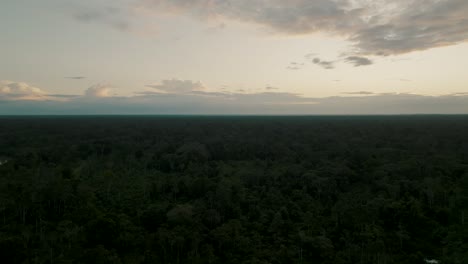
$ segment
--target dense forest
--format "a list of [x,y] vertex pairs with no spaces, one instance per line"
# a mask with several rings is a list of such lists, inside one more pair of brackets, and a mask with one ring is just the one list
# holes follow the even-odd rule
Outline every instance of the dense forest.
[[284,263],[388,264],[393,263],[468,263],[468,116],[278,117],[116,117],[0,117],[0,263],[249,263],[253,264]]

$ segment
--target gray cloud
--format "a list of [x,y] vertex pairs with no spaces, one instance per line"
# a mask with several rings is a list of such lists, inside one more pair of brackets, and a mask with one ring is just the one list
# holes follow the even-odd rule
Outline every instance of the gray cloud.
[[100,98],[109,97],[113,96],[111,94],[112,89],[109,85],[105,84],[97,84],[90,87],[84,92],[84,96],[88,98]]
[[174,79],[163,81],[159,84],[151,85],[152,90],[139,92],[133,96],[125,97],[111,96],[111,86],[99,84],[93,86],[84,91],[83,95],[52,95],[38,88],[25,83],[6,81],[0,81],[0,114],[170,114],[298,114],[303,115],[356,114],[468,114],[468,93],[463,92],[439,96],[430,96],[411,94],[400,94],[396,93],[378,94],[367,91],[347,92],[340,96],[321,98],[313,98],[305,97],[299,94],[269,91],[263,92],[231,92],[207,91],[201,83],[188,80],[184,81]]
[[468,37],[468,21],[465,16],[468,11],[468,2],[464,0],[416,0],[414,1],[398,1],[399,8],[387,15],[383,16],[355,33],[351,39],[357,43],[357,47],[370,54],[371,53],[382,55],[400,54],[418,50],[423,50],[442,46],[453,45],[458,43],[467,41]]
[[231,97],[232,94],[227,93],[223,92],[219,92],[197,91],[192,91],[185,93],[163,93],[156,91],[140,91],[142,92],[137,92],[134,94],[138,97],[139,96],[151,96],[155,97],[176,98],[190,98],[194,99],[198,97],[214,98],[219,97],[217,98],[222,97],[226,98]]
[[65,77],[66,79],[70,79],[77,80],[85,79],[87,77],[81,76],[73,76],[69,77]]
[[446,96],[468,96],[468,92],[461,92],[457,93],[453,93]]
[[80,5],[73,5],[73,17],[78,21],[85,23],[101,23],[109,26],[116,30],[123,31],[130,31],[131,27],[130,18],[127,11],[124,6],[121,7],[113,5],[114,6],[94,6],[93,8],[87,7]]
[[317,56],[317,54],[315,53],[309,53],[305,55],[304,54],[304,58],[308,60],[311,60]]
[[139,0],[139,8],[161,12],[188,13],[204,19],[222,17],[265,26],[286,34],[307,34],[319,31],[344,37],[352,42],[355,54],[380,56],[401,54],[419,50],[425,50],[437,47],[457,44],[468,40],[468,21],[466,17],[468,10],[468,0],[381,0],[377,1],[359,0],[296,0],[292,1],[276,0],[227,0],[223,1],[203,0]]
[[333,69],[335,68],[334,63],[336,62],[332,61],[324,61],[319,58],[314,58],[313,60],[312,58],[312,63],[313,63],[325,69]]
[[71,98],[77,98],[77,96],[71,95],[62,95],[50,94],[39,88],[35,86],[28,83],[22,82],[17,82],[4,80],[0,80],[0,102],[16,102],[14,103],[25,101],[66,101]]
[[227,26],[226,23],[222,22],[220,23],[219,23],[213,26],[209,26],[205,31],[208,33],[217,33],[225,29],[226,29]]
[[184,80],[173,79],[169,80],[164,80],[159,84],[146,85],[147,87],[155,89],[160,92],[165,93],[175,93],[173,94],[189,93],[194,91],[198,91],[203,90],[205,89],[203,85],[199,82],[194,82],[190,80]]
[[[323,60],[317,57],[314,57],[306,55],[306,58],[312,63],[321,67],[325,69],[334,69],[336,66],[336,64],[343,62],[351,64],[355,67],[364,66],[370,65],[373,64],[373,61],[365,57],[353,56],[349,56],[343,59],[337,59],[333,61],[329,61]],[[300,69],[299,65],[294,65],[292,64],[287,68],[292,69]]]
[[168,10],[172,12],[189,12],[195,16],[206,17],[225,17],[242,21],[260,23],[283,32],[294,33],[307,33],[323,29],[325,27],[330,29],[334,28],[333,21],[336,18],[343,18],[347,17],[346,11],[341,8],[340,4],[329,0],[317,0],[313,1],[297,0],[290,2],[279,0],[272,0],[268,1],[260,0],[229,0],[221,1],[199,0],[140,0],[140,7],[156,10]]
[[290,62],[290,63],[286,68],[286,69],[293,70],[298,70],[304,68],[305,64],[304,63],[294,62]]
[[370,65],[374,63],[369,59],[364,57],[354,56],[350,56],[345,59],[345,63],[346,62],[353,64],[356,67]]
[[82,96],[78,95],[62,94],[50,94],[49,96],[53,97],[54,98],[72,99],[80,98]]
[[271,86],[266,86],[265,89],[267,90],[271,90],[269,91],[274,90],[278,90],[279,88]]
[[344,92],[341,94],[354,95],[375,95],[375,93],[367,91],[359,91],[357,92]]
[[209,114],[213,115],[234,114],[262,114],[291,115],[295,114],[306,115],[348,115],[405,114],[468,114],[468,95],[427,96],[410,94],[378,94],[371,96],[365,95],[339,96],[323,98],[307,98],[300,95],[289,93],[272,93],[242,94],[238,93],[230,94],[213,94],[201,92],[197,94],[167,94],[146,92],[130,97],[116,97],[96,98],[90,101],[83,97],[71,99],[67,101],[31,101],[25,100],[13,101],[1,101],[0,106],[0,114]]
[[47,98],[46,93],[40,89],[27,83],[21,82],[4,81],[0,81],[0,99],[7,100],[42,100]]

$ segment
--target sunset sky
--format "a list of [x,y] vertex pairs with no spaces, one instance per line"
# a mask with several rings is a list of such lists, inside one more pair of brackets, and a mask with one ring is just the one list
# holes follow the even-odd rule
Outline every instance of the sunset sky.
[[468,113],[468,0],[112,0],[40,0],[4,0],[0,5],[0,114],[370,114],[435,114]]

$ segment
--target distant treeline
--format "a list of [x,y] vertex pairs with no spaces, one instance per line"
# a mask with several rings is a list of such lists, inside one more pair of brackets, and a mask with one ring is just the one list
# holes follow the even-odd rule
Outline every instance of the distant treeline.
[[406,264],[426,263],[425,259],[448,263],[468,263],[468,116],[325,117],[119,117],[0,117],[0,263],[251,263]]

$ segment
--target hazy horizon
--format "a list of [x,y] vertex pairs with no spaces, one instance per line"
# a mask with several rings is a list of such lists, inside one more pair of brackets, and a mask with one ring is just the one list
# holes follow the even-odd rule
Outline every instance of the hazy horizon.
[[2,46],[0,54],[0,115],[80,115],[84,114],[207,115],[388,115],[415,114],[468,114],[468,60],[461,59],[468,56],[468,25],[466,18],[468,2],[464,0],[381,0],[377,1],[355,0],[280,1],[276,0],[200,0],[186,1],[164,0],[71,1],[47,0],[36,2],[20,0],[1,3],[0,24]]

